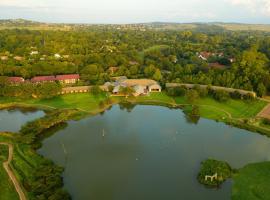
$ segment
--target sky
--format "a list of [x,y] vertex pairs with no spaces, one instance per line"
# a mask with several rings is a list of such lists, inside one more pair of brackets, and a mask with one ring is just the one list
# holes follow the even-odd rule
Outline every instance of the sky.
[[181,23],[196,22],[227,22],[250,23],[255,23],[270,24],[270,0],[0,0],[0,19],[16,19],[20,18],[37,21],[45,22],[84,23],[106,23],[119,24],[130,23],[153,22],[177,22]]

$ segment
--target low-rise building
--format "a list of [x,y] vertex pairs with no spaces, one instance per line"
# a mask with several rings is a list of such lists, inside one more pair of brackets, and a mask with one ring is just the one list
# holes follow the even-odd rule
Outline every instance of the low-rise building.
[[41,83],[48,82],[52,82],[56,81],[56,80],[55,76],[35,76],[37,77],[33,77],[31,80],[32,83]]
[[3,62],[4,61],[8,60],[8,56],[1,56],[0,58]]
[[9,83],[17,85],[18,84],[24,83],[25,79],[24,81],[24,78],[20,77],[8,77],[7,80]]
[[104,84],[105,89],[107,86],[107,91],[109,90],[108,87],[113,86],[114,88],[112,93],[116,95],[119,94],[121,87],[129,87],[134,89],[134,96],[146,95],[150,92],[161,92],[162,89],[160,85],[156,81],[149,79],[133,79],[119,78],[114,82],[108,82]]
[[56,80],[63,84],[73,84],[77,83],[80,79],[80,75],[78,74],[71,74],[67,75],[58,75],[56,76]]

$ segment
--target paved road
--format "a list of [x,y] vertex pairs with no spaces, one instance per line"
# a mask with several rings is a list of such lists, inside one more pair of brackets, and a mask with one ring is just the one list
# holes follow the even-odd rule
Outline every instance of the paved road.
[[3,163],[3,166],[12,182],[13,182],[15,188],[19,196],[20,200],[27,200],[27,199],[19,182],[13,172],[9,165],[10,165],[11,162],[13,158],[13,153],[14,149],[13,145],[6,143],[0,143],[0,145],[5,145],[9,147],[9,153],[8,160]]

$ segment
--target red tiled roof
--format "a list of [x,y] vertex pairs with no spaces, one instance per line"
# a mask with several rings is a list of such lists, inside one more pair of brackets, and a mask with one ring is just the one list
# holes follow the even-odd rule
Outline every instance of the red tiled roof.
[[8,80],[10,82],[16,83],[20,83],[24,82],[24,79],[21,77],[8,77],[7,81]]
[[227,67],[228,66],[223,65],[219,63],[210,63],[209,66],[216,69],[223,69]]
[[56,76],[56,80],[63,80],[76,79],[80,79],[80,75],[78,74],[71,74],[69,75],[58,75]]
[[31,82],[40,82],[51,81],[55,81],[55,79],[56,81],[55,76],[36,76],[38,77],[33,77],[31,80]]

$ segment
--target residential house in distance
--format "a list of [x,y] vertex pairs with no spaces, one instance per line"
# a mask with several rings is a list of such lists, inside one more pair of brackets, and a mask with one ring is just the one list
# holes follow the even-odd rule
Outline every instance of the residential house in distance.
[[24,58],[20,56],[16,56],[15,55],[14,60],[19,61],[23,61],[24,59]]
[[9,77],[8,76],[7,81],[11,84],[17,85],[25,82],[24,78],[20,77]]
[[7,61],[8,60],[8,56],[1,56],[0,59],[3,61]]
[[77,83],[80,79],[80,75],[78,74],[72,74],[68,75],[58,75],[56,76],[56,80],[63,84],[73,84]]
[[34,55],[38,55],[40,53],[37,51],[31,51],[30,54],[32,57]]
[[60,59],[61,57],[61,55],[57,53],[58,54],[54,54],[54,56],[56,59]]
[[134,89],[134,96],[147,95],[152,92],[161,92],[162,89],[160,85],[156,81],[149,79],[128,79],[125,77],[116,77],[115,80],[115,82],[109,82],[105,83],[104,87],[108,89],[109,86],[113,86],[114,88],[112,92],[115,95],[119,95],[121,87],[130,87]]
[[119,67],[110,67],[108,70],[110,74],[110,75],[114,75],[119,69]]
[[211,56],[215,56],[222,57],[225,55],[221,52],[222,53],[215,53],[204,51],[203,52],[197,53],[199,58],[205,61],[207,61]]
[[52,82],[56,81],[56,80],[55,76],[35,76],[37,77],[33,77],[31,80],[32,83],[41,83],[48,82]]

